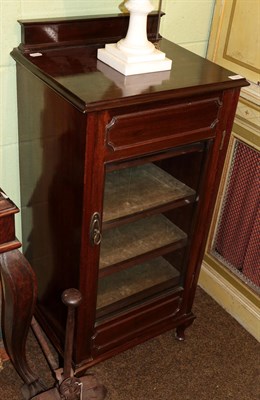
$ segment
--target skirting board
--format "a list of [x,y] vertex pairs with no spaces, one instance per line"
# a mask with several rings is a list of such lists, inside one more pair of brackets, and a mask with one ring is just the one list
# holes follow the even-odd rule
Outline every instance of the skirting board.
[[204,261],[201,270],[199,280],[199,286],[215,300],[219,304],[233,317],[253,336],[260,342],[260,312],[259,308],[246,297],[223,277],[213,268]]

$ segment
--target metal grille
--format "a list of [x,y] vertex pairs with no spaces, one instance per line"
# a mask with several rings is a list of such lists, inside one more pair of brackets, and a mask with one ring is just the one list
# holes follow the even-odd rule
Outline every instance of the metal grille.
[[217,258],[227,267],[240,277],[244,282],[258,292],[260,292],[260,210],[259,206],[260,202],[260,171],[259,152],[246,144],[237,140],[235,145],[223,201],[213,247],[213,254]]

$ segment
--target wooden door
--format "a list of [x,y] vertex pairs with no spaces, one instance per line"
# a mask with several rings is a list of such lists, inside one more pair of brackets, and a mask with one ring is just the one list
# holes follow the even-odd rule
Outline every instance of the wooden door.
[[260,13],[260,4],[258,0],[250,0],[246,1],[242,0],[232,0],[219,1],[217,0],[209,43],[208,56],[211,60],[238,74],[242,75],[251,81],[255,83],[259,82],[260,78],[260,37],[259,33]]

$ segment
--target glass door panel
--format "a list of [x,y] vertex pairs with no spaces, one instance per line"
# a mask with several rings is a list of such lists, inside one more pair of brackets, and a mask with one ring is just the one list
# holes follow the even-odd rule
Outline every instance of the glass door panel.
[[[107,222],[150,209],[173,202],[179,199],[190,198],[194,198],[195,191],[160,168],[153,164],[149,163],[144,165],[118,170],[107,174],[104,198],[104,203],[103,222]],[[156,192],[156,196],[150,195]]]
[[159,248],[161,249],[166,248],[180,242],[182,246],[186,243],[187,235],[165,217],[161,214],[160,214],[138,220],[129,224],[121,225],[117,228],[111,229],[104,232],[102,243],[100,261],[100,269],[108,268],[109,266],[124,262],[155,251]]
[[160,293],[178,284],[180,276],[180,272],[175,268],[163,257],[157,257],[141,264],[136,265],[130,268],[122,270],[113,275],[109,275],[100,280],[98,294],[97,311],[98,318],[109,312],[120,309],[133,303],[139,302],[152,296],[152,295]]
[[104,317],[131,307],[137,306],[152,298],[157,298],[167,291],[173,291],[182,286],[188,257],[189,245],[193,230],[203,170],[206,160],[209,146],[207,142],[199,142],[187,146],[137,159],[112,165],[107,164],[104,194],[103,220],[99,270],[99,279],[97,303],[97,318]]

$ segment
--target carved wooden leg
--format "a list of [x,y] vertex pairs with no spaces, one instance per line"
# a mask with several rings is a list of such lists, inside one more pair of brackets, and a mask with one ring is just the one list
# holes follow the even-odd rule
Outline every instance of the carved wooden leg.
[[186,327],[182,325],[183,326],[178,326],[180,327],[176,328],[175,338],[180,341],[184,341],[185,339],[185,331]]
[[26,341],[34,310],[36,298],[37,285],[34,273],[30,265],[20,251],[16,249],[0,254],[0,268],[3,291],[2,318],[2,325],[5,347],[16,370],[23,380],[25,384],[22,390],[24,398],[28,399],[45,389],[38,376],[34,374],[27,363],[25,351]]
[[185,339],[185,331],[193,322],[195,318],[195,317],[192,313],[190,317],[190,318],[176,328],[175,338],[180,341],[184,341]]

